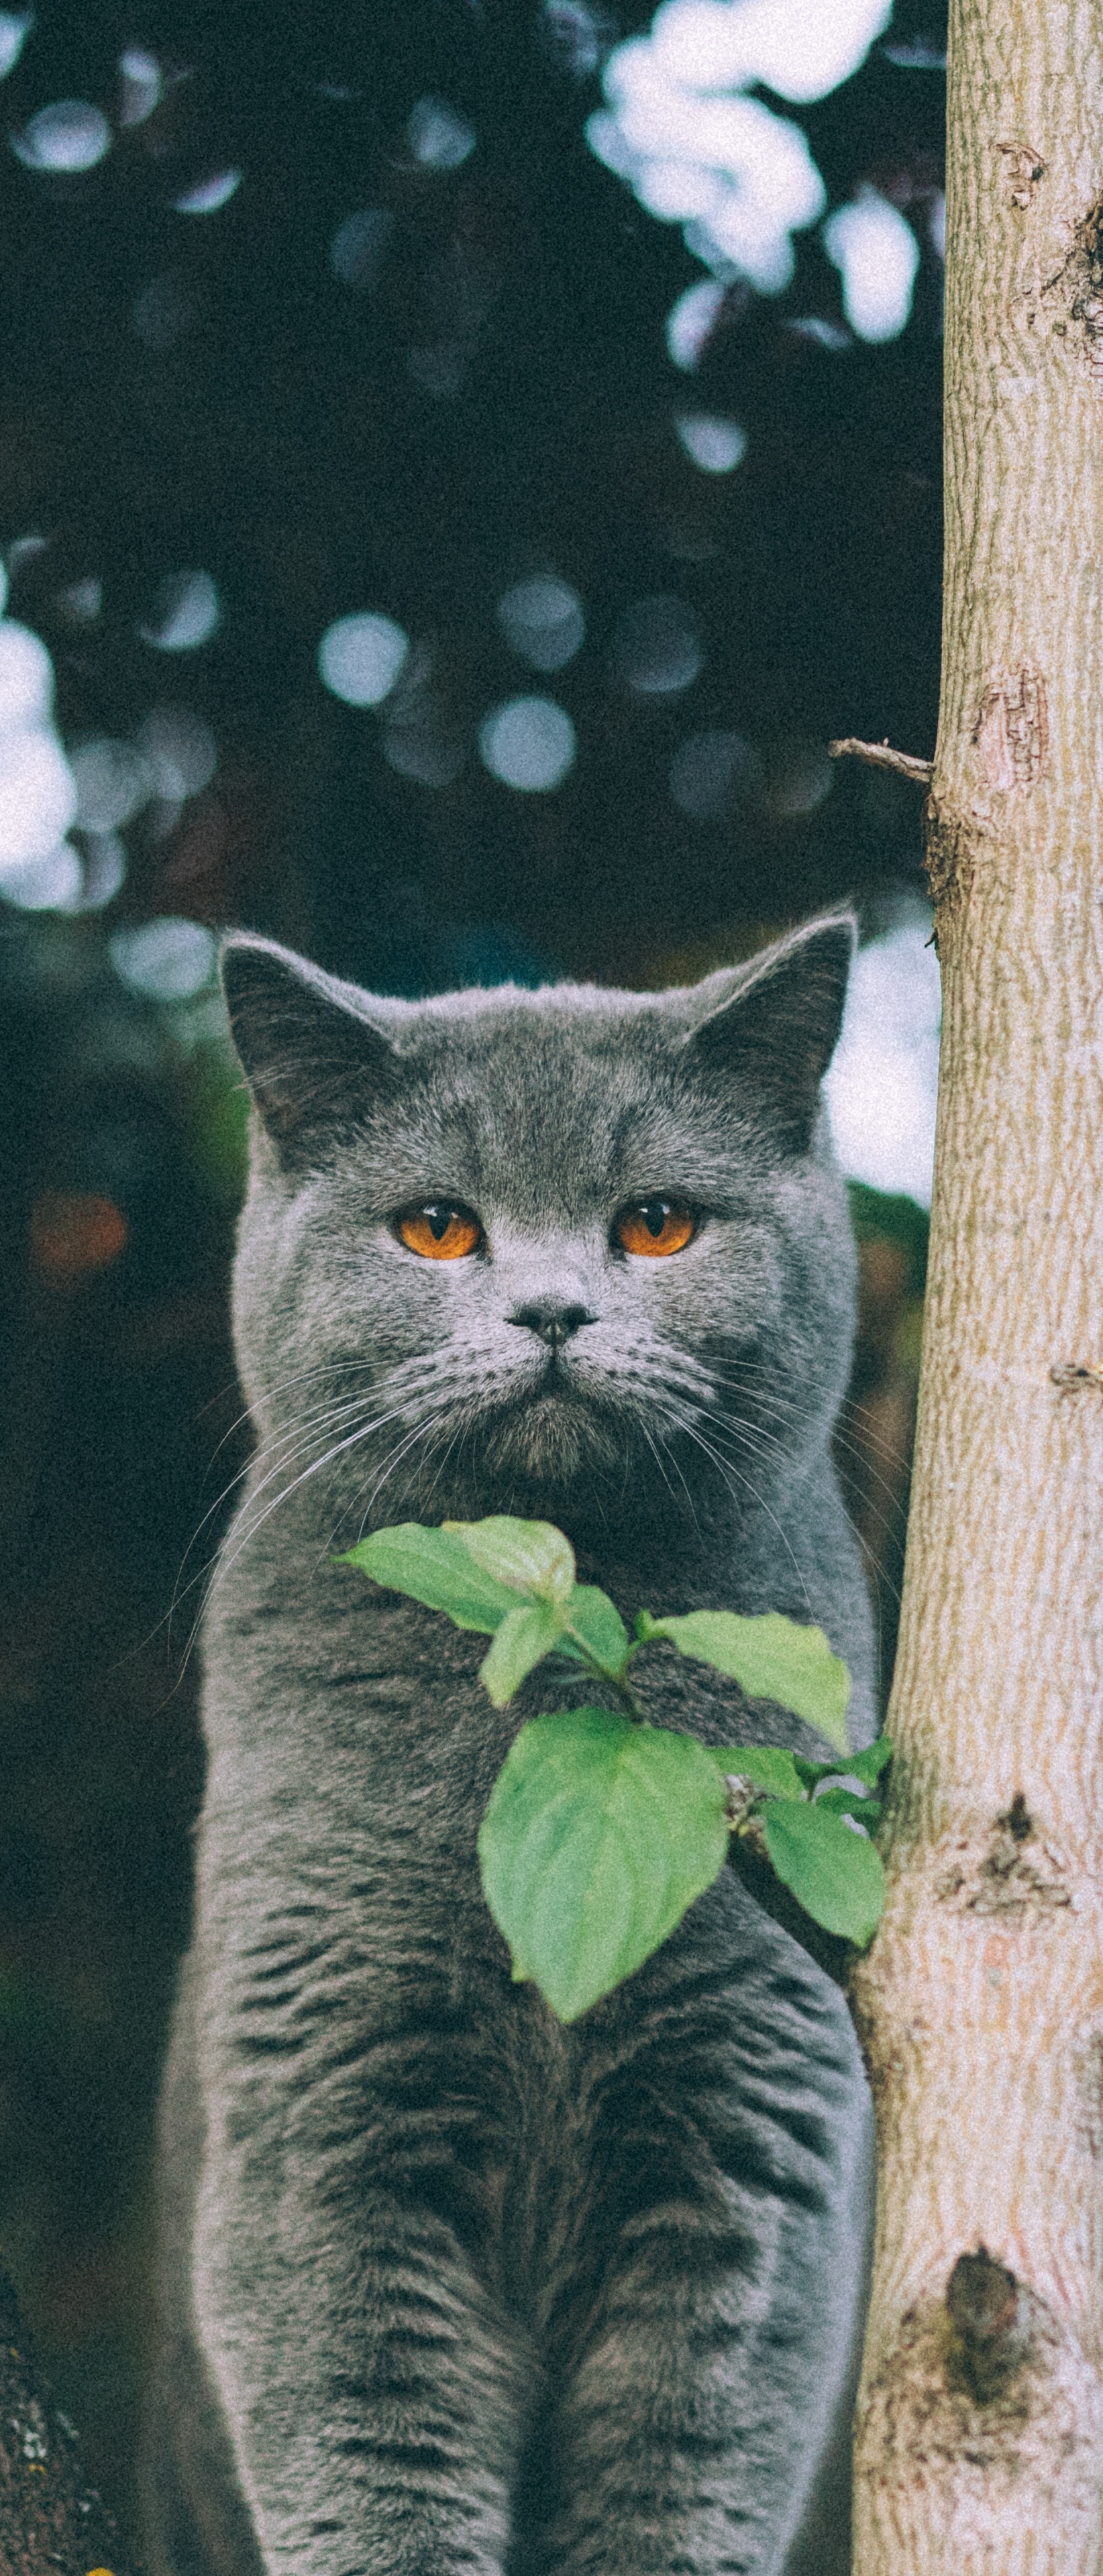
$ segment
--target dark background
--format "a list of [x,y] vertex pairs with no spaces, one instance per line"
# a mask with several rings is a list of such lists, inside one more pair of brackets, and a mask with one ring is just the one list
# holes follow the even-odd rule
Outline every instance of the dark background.
[[[49,644],[63,740],[130,736],[166,700],[204,720],[218,749],[214,778],[171,812],[155,800],[125,828],[126,875],[108,907],[64,915],[0,906],[0,1318],[4,1333],[0,1486],[0,2244],[62,2395],[125,2514],[145,2302],[151,2105],[173,1963],[188,1921],[188,1827],[201,1785],[189,1636],[226,1491],[246,1456],[226,1320],[226,1278],[241,1169],[242,1103],[209,999],[143,994],[119,975],[110,946],[120,929],[160,917],[258,926],[378,989],[407,992],[564,971],[643,985],[698,972],[834,897],[854,895],[873,929],[921,882],[918,796],[909,786],[848,763],[823,787],[825,741],[850,732],[931,754],[939,675],[941,270],[926,227],[941,168],[944,82],[875,48],[853,81],[799,115],[835,206],[870,180],[913,220],[924,252],[909,326],[881,348],[841,338],[838,278],[813,232],[799,237],[793,286],[767,301],[735,281],[692,378],[667,357],[664,318],[703,269],[585,145],[607,47],[650,17],[562,0],[403,0],[402,7],[45,4],[0,97],[0,540],[13,578],[9,611]],[[854,1510],[875,1558],[888,1675],[925,1232],[915,1209],[857,1193],[865,1288],[851,1431]],[[85,98],[118,115],[120,53],[137,45],[161,62],[162,104],[82,175],[28,170],[3,139],[52,99]],[[573,718],[578,758],[554,794],[518,794],[487,773],[476,740],[487,709],[524,692],[552,695]],[[319,682],[316,647],[332,619],[368,607],[397,619],[414,643],[405,699],[375,713],[342,705]],[[510,582],[550,569],[580,594],[587,638],[565,668],[542,676],[510,650],[495,609]],[[687,689],[642,695],[624,684],[623,620],[654,595],[672,596],[699,632],[701,672]],[[710,816],[686,814],[668,784],[679,746],[714,728],[752,747],[733,794]],[[166,577],[196,566],[218,583],[222,622],[200,650],[171,656],[144,639]],[[405,138],[412,107],[426,95],[448,101],[477,139],[454,170],[419,166]],[[684,411],[731,416],[749,432],[737,472],[702,473],[674,434]],[[329,258],[337,226],[365,207],[390,214],[373,274],[349,285]],[[243,182],[215,214],[175,213],[174,196],[231,165]],[[936,0],[897,0],[892,43],[944,35]]]

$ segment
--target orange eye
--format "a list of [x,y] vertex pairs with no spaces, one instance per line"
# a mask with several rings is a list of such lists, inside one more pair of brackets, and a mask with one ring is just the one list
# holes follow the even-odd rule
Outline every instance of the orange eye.
[[696,1221],[693,1212],[683,1203],[656,1197],[626,1209],[616,1221],[614,1231],[616,1241],[626,1252],[651,1257],[672,1254],[684,1248],[695,1232]]
[[396,1229],[401,1241],[415,1253],[432,1260],[453,1260],[472,1253],[481,1245],[483,1238],[482,1227],[470,1210],[449,1202],[430,1202],[402,1213],[396,1221]]

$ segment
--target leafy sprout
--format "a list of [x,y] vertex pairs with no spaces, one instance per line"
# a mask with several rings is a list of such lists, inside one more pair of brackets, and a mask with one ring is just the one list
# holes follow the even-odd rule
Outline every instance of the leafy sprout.
[[[494,1706],[501,1709],[548,1656],[580,1667],[614,1705],[581,1707],[522,1724],[495,1783],[479,1835],[479,1861],[486,1902],[511,1951],[515,1980],[533,1980],[561,2022],[571,2022],[625,1980],[662,1944],[724,1866],[732,1835],[749,1841],[816,1924],[860,1947],[869,1944],[883,1909],[885,1871],[869,1835],[882,1813],[873,1791],[892,1750],[886,1738],[858,1753],[849,1751],[845,1723],[850,1676],[821,1630],[772,1613],[751,1617],[706,1610],[663,1619],[641,1609],[631,1636],[613,1601],[597,1586],[578,1584],[571,1542],[551,1524],[497,1515],[472,1523],[402,1524],[375,1532],[340,1559],[372,1579],[492,1639],[479,1673]],[[632,1661],[653,1642],[664,1642],[736,1680],[749,1698],[773,1699],[815,1727],[837,1751],[834,1761],[814,1762],[779,1747],[706,1747],[690,1734],[649,1724],[631,1686]]]

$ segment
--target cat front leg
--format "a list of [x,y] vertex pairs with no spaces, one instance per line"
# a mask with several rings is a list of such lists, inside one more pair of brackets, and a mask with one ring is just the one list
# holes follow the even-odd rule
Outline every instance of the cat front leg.
[[[495,2195],[472,2145],[473,2108],[487,2093],[464,2033],[446,2011],[395,1999],[367,2025],[356,2004],[365,1980],[334,1941],[311,2009],[295,2019],[275,2001],[256,2012],[213,2007],[201,1979],[187,1979],[175,2054],[187,2050],[191,2000],[198,1991],[194,2097],[202,2101],[204,2138],[195,2166],[190,2272],[193,2331],[218,2402],[266,2576],[501,2576],[520,2430],[532,2407],[536,2363],[505,2314],[482,2256],[486,2205]],[[243,2002],[256,2000],[257,1959]],[[276,1979],[259,1990],[273,1999],[284,1990]],[[492,2102],[481,2126],[495,2136]]]
[[200,2337],[227,2419],[238,2472],[268,2576],[460,2576],[500,2576],[507,2541],[508,2501],[529,2374],[446,2223],[398,2196],[343,2211],[286,2189],[275,2198],[244,2171],[238,2188],[220,2181],[217,2210],[200,2219],[196,2248],[196,2311]]
[[[587,2308],[577,2312],[552,2375],[557,2396],[526,2483],[531,2550],[517,2564],[539,2576],[782,2576],[820,2461],[847,2406],[863,2276],[870,2173],[869,2102],[844,2001],[773,1924],[749,1923],[743,1893],[722,1883],[713,1913],[740,1913],[752,1935],[722,1971],[698,1920],[640,1980],[636,1999],[626,1987],[618,2043],[601,2083],[584,2190],[591,2211],[583,2266],[594,2287]],[[826,2539],[816,2576],[834,2564]]]

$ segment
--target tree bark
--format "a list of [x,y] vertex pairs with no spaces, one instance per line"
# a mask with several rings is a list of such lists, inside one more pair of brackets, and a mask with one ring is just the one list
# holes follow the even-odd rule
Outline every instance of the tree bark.
[[927,833],[945,1008],[924,1364],[901,1636],[888,1728],[895,1742],[889,1903],[883,1928],[852,1984],[878,2112],[879,2206],[872,2307],[857,2418],[855,2572],[869,2576],[1100,2576],[1103,2569],[1103,1329],[1103,690],[1103,13],[1098,0],[951,0],[946,383],[947,540],[942,701]]

